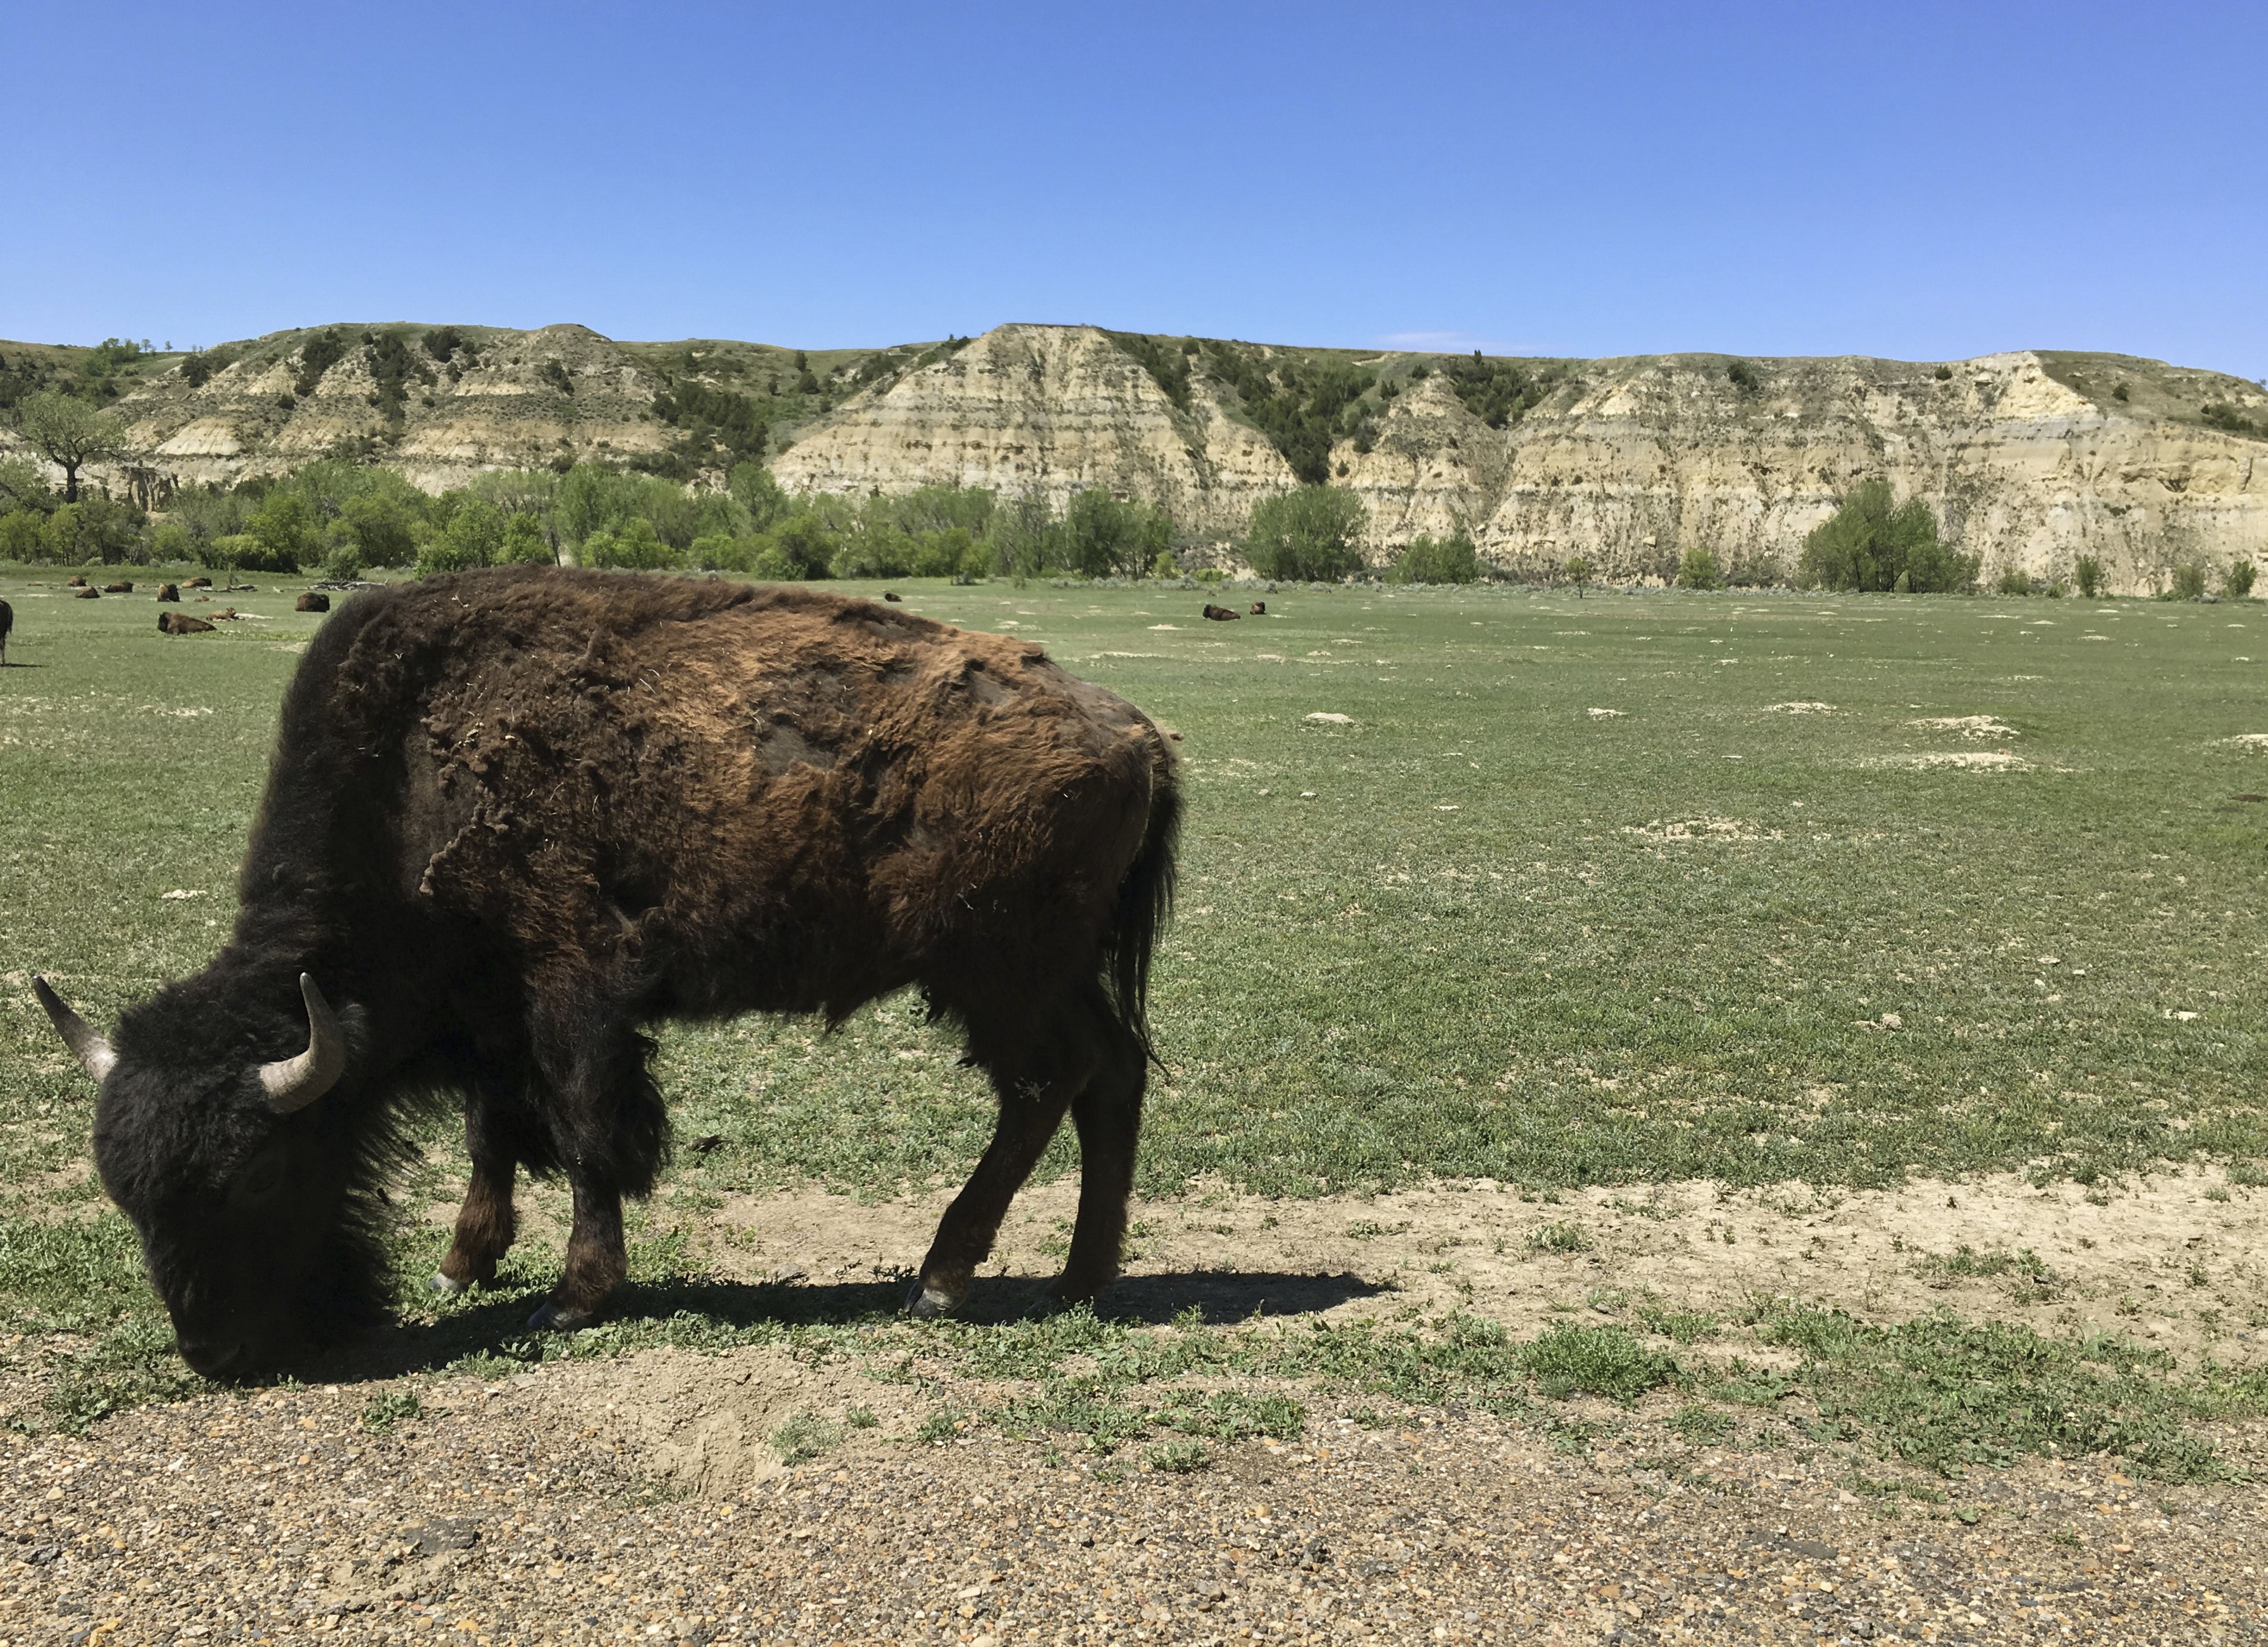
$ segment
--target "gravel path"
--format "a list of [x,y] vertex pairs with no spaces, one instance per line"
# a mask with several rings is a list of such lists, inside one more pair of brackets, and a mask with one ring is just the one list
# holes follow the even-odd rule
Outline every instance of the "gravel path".
[[[2165,1488],[2128,1481],[2102,1462],[2027,1464],[1948,1484],[1945,1503],[1862,1498],[1838,1485],[1829,1454],[1683,1451],[1674,1463],[1640,1451],[1644,1423],[1587,1455],[1560,1451],[1536,1431],[1481,1415],[1398,1414],[1393,1429],[1367,1429],[1311,1392],[1303,1440],[1224,1448],[1211,1467],[1177,1475],[1144,1471],[1130,1451],[1086,1463],[990,1432],[936,1446],[878,1427],[812,1462],[694,1498],[653,1478],[636,1441],[608,1420],[615,1397],[664,1364],[644,1356],[477,1382],[298,1387],[131,1411],[102,1422],[90,1437],[0,1437],[9,1540],[0,1581],[0,1647],[37,1643],[837,1641],[1020,1643],[1315,1641],[2251,1641],[2264,1633],[2263,1499],[2250,1487]],[[377,1437],[361,1423],[367,1401],[396,1388],[421,1395],[426,1413]],[[713,1361],[720,1386],[733,1380],[738,1353]]]

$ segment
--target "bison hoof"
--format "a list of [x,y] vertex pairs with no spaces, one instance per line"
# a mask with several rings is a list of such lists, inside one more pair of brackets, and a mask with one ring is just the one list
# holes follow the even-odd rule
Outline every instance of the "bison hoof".
[[591,1311],[566,1307],[553,1302],[546,1302],[529,1318],[527,1325],[532,1330],[570,1332],[578,1330],[589,1325],[593,1318]]
[[949,1292],[928,1282],[917,1281],[909,1295],[906,1308],[909,1313],[917,1318],[933,1318],[951,1315],[957,1311],[965,1296],[965,1289],[956,1292]]
[[442,1296],[451,1296],[466,1290],[469,1283],[454,1280],[443,1273],[436,1273],[431,1279],[429,1284],[432,1291]]

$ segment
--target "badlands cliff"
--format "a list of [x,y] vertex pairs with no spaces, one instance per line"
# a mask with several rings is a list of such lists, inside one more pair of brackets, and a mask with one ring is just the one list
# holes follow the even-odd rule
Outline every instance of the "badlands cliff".
[[[1486,558],[1515,574],[1548,575],[1580,554],[1606,580],[1661,578],[1694,543],[1759,578],[1792,568],[1804,535],[1854,483],[1877,475],[1931,501],[1951,543],[1982,558],[1987,580],[2012,568],[2066,578],[2081,554],[2102,560],[2116,589],[2149,593],[2182,561],[2268,560],[2268,395],[2249,380],[2128,357],[2019,351],[1954,362],[1904,363],[1861,358],[1736,361],[1711,354],[1533,363],[1531,402],[1492,427],[1458,391],[1445,356],[1158,343],[1149,358],[1093,326],[1005,325],[968,343],[804,355],[745,343],[619,343],[576,325],[524,331],[460,328],[474,352],[389,388],[373,333],[348,327],[345,352],[311,382],[303,368],[312,331],[237,344],[201,384],[177,365],[156,372],[119,402],[134,449],[104,477],[160,504],[173,487],[277,473],[324,455],[382,463],[436,491],[487,468],[625,462],[719,484],[731,455],[671,410],[691,382],[747,400],[776,476],[791,492],[894,493],[939,483],[1064,497],[1096,484],[1164,506],[1198,555],[1226,555],[1256,501],[1297,484],[1291,462],[1250,413],[1251,371],[1358,369],[1369,386],[1345,415],[1361,429],[1329,449],[1329,475],[1369,504],[1372,552],[1383,556],[1418,534],[1469,530]],[[1186,362],[1186,381],[1160,382],[1158,361]],[[1225,362],[1248,362],[1241,389]]]
[[[1579,554],[1608,580],[1666,577],[1687,545],[1706,544],[1729,569],[1792,569],[1803,539],[1854,483],[1877,475],[1931,501],[1950,541],[1982,558],[1988,578],[2011,567],[2067,578],[2079,555],[2101,558],[2117,588],[2154,590],[2176,562],[2268,559],[2268,440],[2203,426],[2200,407],[2228,404],[2256,418],[2268,396],[2247,380],[2123,358],[2014,352],[1959,362],[1912,364],[1857,358],[1744,361],[1691,355],[1552,363],[1563,373],[1541,401],[1502,429],[1484,423],[1423,356],[1355,354],[1344,358],[1396,387],[1366,452],[1350,439],[1331,451],[1331,476],[1370,505],[1373,552],[1465,527],[1487,558],[1513,572],[1546,576]],[[774,468],[790,491],[893,491],[938,482],[1063,494],[1097,484],[1165,505],[1183,530],[1233,538],[1256,500],[1296,484],[1285,458],[1236,413],[1233,394],[1197,358],[1185,410],[1099,329],[1011,325],[989,333],[952,358],[862,394],[804,431]]]

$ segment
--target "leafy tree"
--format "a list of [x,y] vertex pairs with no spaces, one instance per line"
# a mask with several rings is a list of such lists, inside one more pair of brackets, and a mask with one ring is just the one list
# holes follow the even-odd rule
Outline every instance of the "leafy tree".
[[1338,580],[1363,565],[1357,544],[1366,521],[1366,509],[1355,492],[1341,488],[1315,484],[1265,500],[1253,512],[1245,545],[1246,557],[1263,576],[1278,579]]
[[399,499],[375,490],[348,499],[341,514],[345,535],[366,565],[391,567],[408,565],[416,558],[416,549],[413,528],[415,517]]
[[246,533],[257,546],[261,557],[256,569],[292,573],[312,556],[316,533],[314,517],[304,498],[296,491],[281,490],[270,493],[246,524]]
[[1034,491],[1020,496],[1000,507],[993,518],[991,538],[994,563],[1002,572],[1020,580],[1039,575],[1047,566],[1060,564],[1060,531],[1050,503],[1043,493]]
[[1182,576],[1182,568],[1173,553],[1169,550],[1160,553],[1152,564],[1148,574],[1151,578],[1160,580],[1176,580]]
[[2029,572],[2021,568],[2011,567],[2003,571],[1997,582],[1997,592],[2003,596],[2029,597],[2031,593],[2031,580]]
[[1081,575],[1094,578],[1136,572],[1169,546],[1171,522],[1162,511],[1140,502],[1117,500],[1103,489],[1091,488],[1074,496],[1066,511],[1063,535],[1067,567]]
[[1575,585],[1580,599],[1592,572],[1592,567],[1587,559],[1580,555],[1565,559],[1562,568],[1564,575]]
[[2094,557],[2083,556],[2077,558],[2074,569],[2074,576],[2082,595],[2090,600],[2097,598],[2104,584],[2103,570],[2101,562]]
[[772,476],[759,462],[743,462],[732,468],[727,484],[731,496],[747,510],[755,529],[760,532],[770,529],[787,511],[789,500]]
[[1481,574],[1477,552],[1469,535],[1461,528],[1444,540],[1423,534],[1404,548],[1388,573],[1388,580],[1395,583],[1462,584],[1476,581]]
[[770,535],[773,545],[777,549],[789,570],[786,575],[797,579],[822,579],[830,575],[838,540],[818,518],[803,513],[783,520]]
[[41,470],[26,458],[0,459],[0,514],[22,510],[43,515],[56,506],[56,501]]
[[78,471],[86,464],[115,456],[125,447],[125,426],[115,416],[74,396],[49,391],[26,396],[18,408],[17,425],[24,439],[50,462],[65,470],[64,503],[78,502]]
[[1686,549],[1683,555],[1676,580],[1677,587],[1697,590],[1714,590],[1724,587],[1724,580],[1713,553],[1705,546],[1696,544]]
[[0,515],[0,562],[33,562],[45,558],[43,526],[48,515],[42,511],[17,510]]
[[74,504],[64,504],[46,517],[42,531],[44,558],[67,565],[116,564],[126,559],[138,542],[138,528],[144,519],[139,511],[94,493]]
[[496,565],[505,542],[506,522],[501,511],[486,500],[459,491],[435,501],[447,506],[445,523],[421,546],[416,564],[420,576]]
[[1940,542],[1936,520],[1925,500],[1918,497],[1894,507],[1889,482],[1875,478],[1853,488],[1834,516],[1808,535],[1795,579],[1799,587],[1872,592],[1890,592],[1903,574],[1914,593],[1950,592],[1972,587],[1977,575],[1978,558],[1955,554]]
[[683,565],[680,553],[659,535],[651,521],[640,514],[627,519],[617,534],[596,534],[584,544],[583,559],[585,565],[640,571],[666,570]]
[[557,556],[534,516],[526,513],[514,513],[504,517],[504,532],[497,549],[495,565],[556,565]]

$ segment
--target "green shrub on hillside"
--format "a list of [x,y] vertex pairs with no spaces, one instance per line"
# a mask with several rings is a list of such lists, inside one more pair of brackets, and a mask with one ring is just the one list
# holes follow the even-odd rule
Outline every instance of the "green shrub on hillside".
[[1940,542],[1936,521],[1926,502],[1918,496],[1894,508],[1889,482],[1877,478],[1861,484],[1845,498],[1837,514],[1808,535],[1795,579],[1799,587],[1868,592],[1890,592],[1904,574],[1912,593],[1955,592],[1973,587],[1978,570],[1977,558],[1955,554]]
[[2074,568],[2074,578],[2082,596],[2089,600],[2097,599],[2105,583],[2101,562],[2095,557],[2082,556],[2078,558]]
[[1477,551],[1462,528],[1444,540],[1421,534],[1399,554],[1386,576],[1391,583],[1461,584],[1474,582],[1482,575]]
[[346,336],[335,327],[320,332],[305,343],[300,352],[300,364],[293,383],[294,394],[302,397],[313,394],[329,368],[345,358],[350,346]]
[[2010,568],[2004,571],[1997,580],[1996,593],[2005,596],[2029,596],[2031,592],[2031,580],[2029,574],[2021,568]]
[[2181,563],[2173,567],[2169,598],[2188,601],[2202,600],[2205,593],[2205,575],[2203,566],[2194,563]]
[[[1693,545],[1685,550],[1675,578],[1678,587],[1695,590],[1713,590],[1722,588],[1725,581],[1712,551],[1702,545]],[[1908,587],[1908,574],[1902,571],[1897,587],[1904,593]]]
[[2256,568],[2254,563],[2248,559],[2234,562],[2227,572],[2224,584],[2224,592],[2228,597],[2242,599],[2250,595],[2256,581]]
[[1373,372],[1342,364],[1308,364],[1229,343],[1207,343],[1205,354],[1213,372],[1234,390],[1247,416],[1275,445],[1298,479],[1307,485],[1322,485],[1328,480],[1330,448],[1340,438],[1351,439],[1359,451],[1369,451],[1374,432],[1375,409],[1363,398],[1377,381]]

